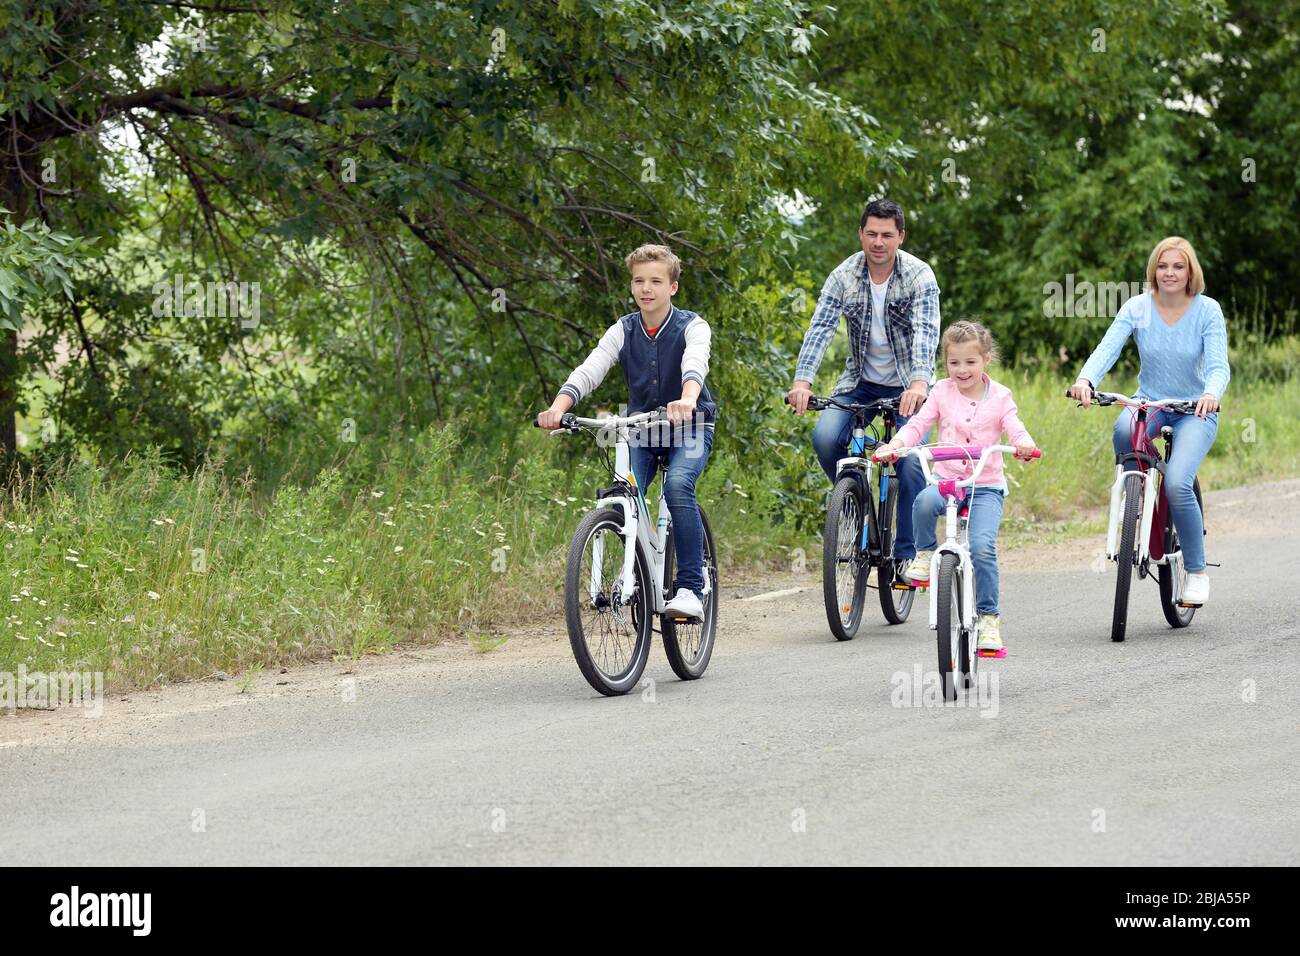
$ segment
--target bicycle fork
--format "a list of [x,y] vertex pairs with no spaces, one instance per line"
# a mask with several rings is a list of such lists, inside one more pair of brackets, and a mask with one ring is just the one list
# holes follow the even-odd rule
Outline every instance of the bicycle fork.
[[937,631],[938,615],[938,598],[937,575],[941,567],[943,554],[953,554],[957,556],[960,588],[961,627],[974,635],[975,625],[975,607],[974,578],[967,550],[960,541],[958,507],[955,498],[948,497],[945,521],[945,541],[935,549],[932,559],[929,583],[929,628]]
[[[1156,468],[1148,468],[1142,475],[1143,498],[1135,550],[1135,565],[1140,565],[1150,557],[1150,534],[1156,508],[1157,494],[1156,480],[1158,472]],[[1112,486],[1106,546],[1106,555],[1109,560],[1118,560],[1118,542],[1124,504],[1124,491],[1127,475],[1140,473],[1135,471],[1126,471],[1121,463],[1116,466],[1116,478]]]

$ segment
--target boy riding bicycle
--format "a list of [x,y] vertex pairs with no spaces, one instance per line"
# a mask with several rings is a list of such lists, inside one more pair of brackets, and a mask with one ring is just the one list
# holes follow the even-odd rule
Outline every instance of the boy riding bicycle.
[[667,442],[657,432],[644,435],[630,450],[632,468],[638,488],[644,493],[662,462],[665,468],[663,491],[672,520],[676,559],[675,595],[665,610],[692,619],[702,618],[704,579],[703,544],[704,533],[694,489],[711,451],[717,409],[706,385],[712,335],[708,323],[695,313],[675,307],[671,300],[677,291],[681,268],[679,259],[666,245],[641,245],[625,258],[631,275],[631,290],[640,310],[622,316],[604,335],[585,361],[568,377],[549,409],[538,414],[538,425],[551,429],[558,427],[564,414],[599,386],[616,363],[622,368],[629,393],[627,414],[632,415],[666,405],[672,431]]

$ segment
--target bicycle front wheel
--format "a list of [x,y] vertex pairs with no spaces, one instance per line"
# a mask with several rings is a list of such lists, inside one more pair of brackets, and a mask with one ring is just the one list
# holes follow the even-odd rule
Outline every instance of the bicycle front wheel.
[[1144,479],[1141,474],[1134,472],[1125,476],[1117,569],[1116,587],[1112,622],[1111,641],[1120,642],[1125,640],[1131,581],[1136,561],[1138,526],[1140,520],[1143,500]]
[[[1180,560],[1176,571],[1168,562],[1159,566],[1158,581],[1162,611],[1169,625],[1174,628],[1188,627],[1196,611],[1196,607],[1184,607],[1176,602],[1185,585],[1186,572]],[[1165,553],[1167,557],[1181,550],[1172,515],[1172,510],[1167,508],[1164,535]],[[1204,511],[1199,479],[1194,479],[1193,488],[1198,508],[1204,519]]]
[[[674,673],[682,680],[698,679],[708,666],[714,644],[717,622],[719,599],[716,551],[710,525],[702,509],[699,510],[704,532],[703,551],[704,573],[710,589],[703,599],[704,615],[700,622],[676,622],[667,615],[663,616],[662,629],[665,654]],[[671,587],[676,566],[675,547],[671,526],[665,545],[666,551],[665,583]]]
[[[634,583],[623,580],[627,544],[621,533],[623,521],[620,509],[606,508],[589,512],[579,524],[571,543],[566,566],[565,592],[566,622],[572,649],[580,671],[593,688],[606,696],[623,695],[635,687],[646,665],[652,638],[650,575],[642,550],[632,541]],[[631,584],[635,585],[635,593],[627,599]]]
[[823,572],[824,600],[829,626],[838,641],[852,640],[856,634],[862,617],[868,568],[864,559],[861,545],[864,523],[864,499],[860,481],[848,474],[836,483],[830,497],[824,534]]
[[880,529],[873,537],[878,539],[881,551],[881,562],[877,572],[877,585],[882,612],[889,624],[903,624],[910,614],[915,596],[915,588],[896,586],[896,563],[892,552],[897,534],[897,517],[899,493],[899,485],[896,476],[890,476],[881,520],[874,517],[876,511],[869,507],[868,514]]
[[967,668],[963,662],[962,629],[961,583],[958,571],[959,561],[957,554],[942,553],[936,586],[936,599],[937,603],[936,628],[939,674],[941,678],[945,699],[949,701],[956,701],[959,674]]

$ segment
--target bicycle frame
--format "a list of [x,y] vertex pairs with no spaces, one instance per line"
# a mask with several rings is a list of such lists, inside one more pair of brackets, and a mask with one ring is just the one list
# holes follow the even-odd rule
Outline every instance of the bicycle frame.
[[[894,433],[893,410],[887,407],[879,408],[885,427],[885,437],[880,439],[868,435],[862,423],[863,419],[859,413],[838,403],[833,398],[826,401],[830,404],[855,415],[847,456],[836,460],[836,479],[847,473],[854,473],[862,484],[864,500],[870,508],[878,511],[877,521],[880,541],[872,542],[869,537],[872,523],[863,516],[862,538],[858,549],[869,553],[871,564],[878,565],[884,557],[881,541],[887,540],[891,529],[889,515],[883,512],[883,506],[887,498],[889,481],[891,476],[886,463],[877,461],[866,453],[868,444],[878,446],[888,441]],[[878,499],[873,502],[872,485],[876,466],[881,469]]]
[[[940,565],[942,554],[954,554],[958,560],[958,573],[961,583],[960,599],[962,628],[975,635],[977,619],[975,607],[974,571],[968,543],[968,517],[960,515],[956,490],[974,487],[990,455],[998,452],[1015,454],[1013,446],[999,445],[984,446],[972,475],[964,479],[936,479],[930,468],[930,461],[963,457],[959,455],[945,454],[940,458],[934,455],[934,448],[954,448],[964,450],[962,446],[934,445],[901,449],[896,453],[900,458],[912,453],[920,462],[927,485],[938,485],[945,496],[945,540],[936,547],[932,561],[931,582]],[[929,586],[929,628],[937,631],[938,617],[938,587]]]
[[[649,561],[654,593],[651,600],[653,614],[663,614],[666,608],[665,581],[667,563],[666,544],[672,519],[662,490],[659,498],[657,519],[652,525],[643,491],[638,485],[631,463],[629,433],[632,426],[666,420],[655,411],[631,416],[594,419],[574,417],[573,422],[578,425],[614,431],[616,437],[614,472],[615,485],[598,493],[595,507],[621,506],[624,521],[620,532],[625,544],[621,580],[629,585],[621,594],[622,604],[626,606],[635,598],[637,589],[635,570],[636,550],[640,548]],[[593,545],[592,576],[588,584],[593,602],[599,590],[603,565],[603,541],[597,540]],[[712,589],[712,582],[706,573],[703,592],[706,598]]]
[[[1137,433],[1140,445],[1116,463],[1116,475],[1111,491],[1105,554],[1109,560],[1118,561],[1118,543],[1124,505],[1124,488],[1127,476],[1134,473],[1125,469],[1126,462],[1135,460],[1147,466],[1143,471],[1143,498],[1134,561],[1140,571],[1146,566],[1172,564],[1177,571],[1181,571],[1182,550],[1154,559],[1150,557],[1150,537],[1158,502],[1157,478],[1165,473],[1165,463],[1147,433],[1148,411],[1171,407],[1183,407],[1190,403],[1180,400],[1159,400],[1135,399],[1116,393],[1096,391],[1095,395],[1104,400],[1104,405],[1116,404],[1137,409],[1136,420],[1141,426]],[[1181,583],[1184,576],[1180,573],[1175,578]]]

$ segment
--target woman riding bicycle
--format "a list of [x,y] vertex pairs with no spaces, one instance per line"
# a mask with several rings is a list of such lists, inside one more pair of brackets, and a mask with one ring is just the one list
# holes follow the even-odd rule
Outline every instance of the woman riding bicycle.
[[[1181,546],[1187,578],[1183,599],[1188,605],[1202,605],[1208,600],[1209,584],[1204,554],[1203,521],[1193,488],[1197,471],[1217,436],[1219,403],[1230,379],[1226,326],[1220,303],[1204,294],[1203,270],[1189,241],[1173,236],[1159,242],[1148,259],[1146,279],[1149,291],[1124,303],[1107,332],[1082,369],[1069,394],[1087,407],[1101,378],[1113,367],[1130,335],[1136,341],[1140,358],[1138,397],[1155,400],[1195,400],[1195,416],[1158,411],[1150,416],[1147,435],[1154,437],[1165,424],[1173,429],[1175,443],[1165,474],[1165,492]],[[1113,447],[1118,457],[1133,452],[1133,408],[1123,408],[1113,429]],[[1138,462],[1128,461],[1125,468],[1135,471]]]

